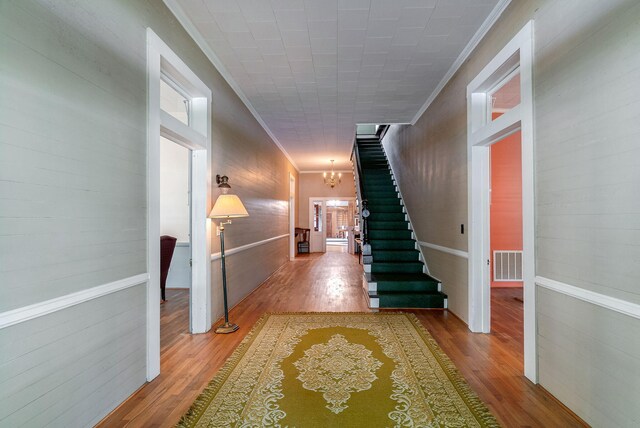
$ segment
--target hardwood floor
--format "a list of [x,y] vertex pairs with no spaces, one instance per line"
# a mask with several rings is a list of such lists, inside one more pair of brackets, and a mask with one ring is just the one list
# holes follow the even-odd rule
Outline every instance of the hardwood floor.
[[[211,332],[193,336],[188,334],[188,293],[181,291],[167,295],[169,300],[161,309],[161,375],[143,387],[100,423],[101,427],[150,427],[173,426],[255,323],[266,312],[369,311],[362,290],[361,268],[356,257],[348,254],[328,252],[324,254],[303,255],[286,264],[250,295],[230,311],[230,320],[240,325],[240,331],[227,335],[217,335]],[[518,290],[494,291],[492,295],[494,333],[488,335],[472,334],[461,320],[445,310],[421,310],[413,311],[453,361],[472,387],[491,409],[502,424],[508,427],[568,427],[585,425],[542,388],[529,382],[522,376],[522,303],[514,299]]]

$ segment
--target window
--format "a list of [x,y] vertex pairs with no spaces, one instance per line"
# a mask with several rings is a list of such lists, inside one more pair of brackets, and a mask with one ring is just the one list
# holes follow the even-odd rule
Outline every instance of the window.
[[166,76],[162,75],[160,82],[160,108],[167,113],[188,126],[190,125],[190,100],[184,95],[183,95],[176,85],[171,82]]
[[493,120],[520,104],[521,99],[520,94],[520,74],[519,69],[516,69],[507,76],[501,81],[488,93],[490,105],[488,109],[490,116],[488,119],[489,122]]

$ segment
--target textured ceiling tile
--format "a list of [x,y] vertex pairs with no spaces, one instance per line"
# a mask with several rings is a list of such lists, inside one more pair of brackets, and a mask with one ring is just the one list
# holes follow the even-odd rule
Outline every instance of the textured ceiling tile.
[[312,21],[308,22],[308,29],[310,38],[335,38],[337,31],[337,19],[332,21]]
[[337,66],[337,56],[334,54],[313,54],[313,62],[315,66]]
[[231,32],[225,33],[229,45],[233,48],[253,48],[257,47],[256,42],[253,36],[250,32]]
[[356,59],[360,61],[364,54],[364,45],[344,46],[338,45],[338,60],[345,59],[349,60],[350,59]]
[[397,26],[398,22],[396,19],[379,19],[370,21],[369,22],[367,30],[367,37],[393,37],[396,31]]
[[231,2],[224,0],[207,0],[205,3],[207,7],[212,13],[217,14],[221,12],[240,12],[240,8],[236,2]]
[[275,54],[273,55],[263,55],[263,59],[267,67],[274,66],[285,66],[289,63],[286,55],[284,54]]
[[211,21],[206,21],[195,23],[199,31],[206,40],[216,41],[221,40],[226,40],[226,36],[224,32],[220,28],[216,22],[212,19]]
[[310,46],[288,46],[285,41],[285,46],[287,58],[291,61],[306,60],[312,60],[312,55],[311,51]]
[[359,60],[340,60],[339,58],[338,63],[338,70],[341,71],[359,71],[361,67],[361,61]]
[[496,4],[498,0],[177,0],[186,13],[267,126],[303,169],[320,169],[317,159],[336,159],[336,168],[347,169],[355,123],[389,123],[410,121],[440,81],[460,52]]
[[401,27],[425,27],[433,12],[434,8],[404,8],[398,20],[398,25]]
[[308,33],[306,29],[302,31],[287,31],[281,30],[281,36],[284,44],[287,49],[291,47],[310,47],[310,41]]
[[361,9],[368,10],[370,7],[370,0],[338,0],[338,10],[348,10]]
[[278,40],[281,38],[279,29],[276,22],[248,22],[247,24],[251,32],[256,40]]
[[297,73],[313,73],[314,69],[314,65],[312,61],[310,60],[303,60],[301,61],[290,61],[289,64],[291,68],[292,72]]
[[338,29],[367,29],[368,22],[369,18],[369,10],[340,10],[338,13]]
[[362,62],[363,66],[370,65],[379,65],[383,66],[386,62],[387,58],[387,53],[377,53],[365,52],[363,58]]
[[367,37],[365,41],[365,55],[369,53],[379,53],[386,54],[389,52],[391,43],[393,39],[392,37]]
[[455,26],[456,18],[438,18],[432,17],[429,21],[424,33],[426,36],[435,35],[447,35],[451,33]]
[[401,13],[402,9],[395,1],[383,0],[371,0],[370,15],[370,19],[374,20],[377,19],[398,19]]
[[247,25],[244,17],[240,11],[236,12],[230,12],[218,13],[214,15],[216,21],[220,28],[224,32],[248,32],[250,31]]
[[362,30],[356,29],[343,29],[338,32],[338,45],[347,46],[364,45],[365,40],[367,33],[367,31],[363,29]]
[[233,50],[240,61],[262,61],[262,56],[258,48],[237,48]]
[[401,0],[401,4],[403,8],[434,8],[438,2],[438,0]]
[[414,27],[412,28],[398,28],[393,38],[392,45],[399,46],[416,46],[420,40],[421,36],[424,31],[424,28],[418,27]]
[[337,20],[337,0],[305,0],[305,8],[307,13],[308,21],[333,21]]
[[[304,0],[270,0],[271,6],[272,4],[273,9],[287,9],[300,10],[304,10]],[[264,2],[269,1],[267,0],[263,0]]]
[[274,40],[259,40],[256,42],[260,51],[262,55],[285,55],[285,49],[283,43],[279,38]]
[[419,43],[417,48],[418,52],[415,54],[422,53],[434,53],[439,52],[443,49],[446,44],[449,35],[438,36],[424,35],[422,39]]
[[307,32],[307,24],[306,15],[304,10],[284,9],[276,9],[274,12],[280,29],[283,31],[303,31]]
[[330,54],[334,55],[337,54],[337,38],[314,39],[310,39],[312,53],[314,56],[320,54]]

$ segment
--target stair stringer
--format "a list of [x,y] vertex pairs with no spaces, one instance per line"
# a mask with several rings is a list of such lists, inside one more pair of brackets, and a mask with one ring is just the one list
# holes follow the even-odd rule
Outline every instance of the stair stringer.
[[[400,198],[401,204],[407,220],[409,222],[412,235],[412,237],[415,241],[415,249],[419,251],[419,258],[423,263],[423,273],[427,274],[438,281],[438,291],[442,291],[442,283],[440,279],[432,276],[429,270],[427,261],[422,248],[418,242],[422,242],[418,238],[412,223],[410,215],[404,201],[401,189],[395,177],[395,173],[387,155],[386,150],[381,139],[380,145],[386,159],[392,177],[393,183]],[[447,308],[447,298],[444,299],[445,304],[445,308]]]

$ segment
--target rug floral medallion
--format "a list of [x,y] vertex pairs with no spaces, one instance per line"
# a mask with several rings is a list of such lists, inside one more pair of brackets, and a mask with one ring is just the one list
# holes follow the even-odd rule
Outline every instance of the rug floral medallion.
[[449,359],[412,314],[390,313],[318,313],[314,314],[269,314],[260,320],[179,423],[180,427],[486,427],[497,427],[498,423],[461,377]]

